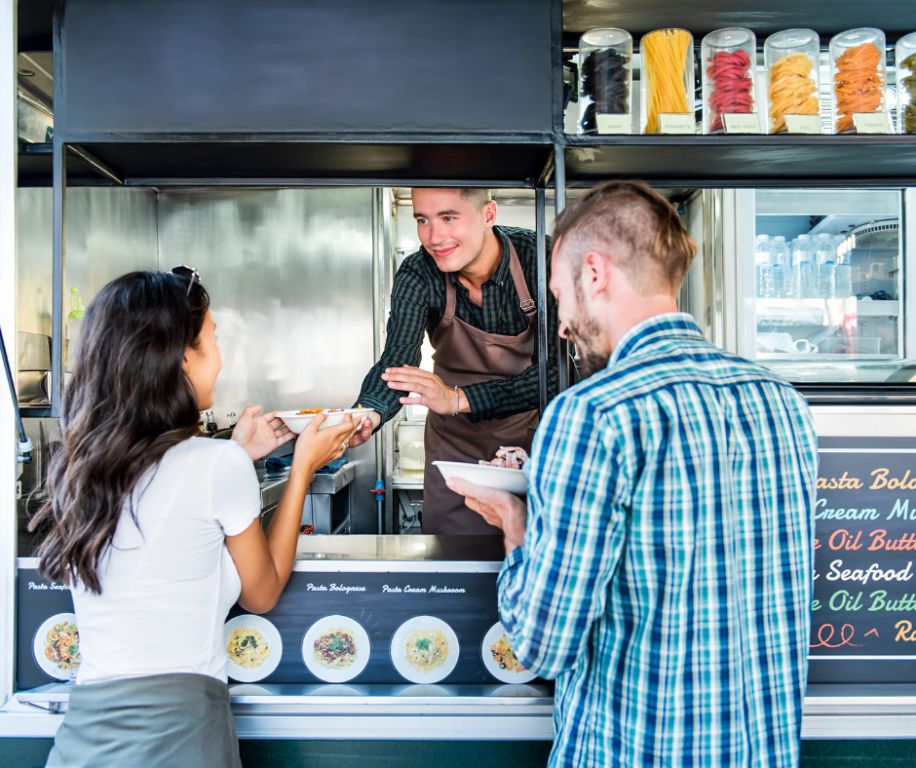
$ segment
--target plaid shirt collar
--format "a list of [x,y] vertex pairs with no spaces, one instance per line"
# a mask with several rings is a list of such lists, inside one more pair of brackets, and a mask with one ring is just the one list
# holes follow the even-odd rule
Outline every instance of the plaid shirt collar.
[[661,346],[677,339],[696,341],[704,339],[703,333],[692,316],[681,312],[672,312],[654,316],[632,327],[622,338],[609,359],[607,367],[612,368],[628,357],[637,354],[647,354]]

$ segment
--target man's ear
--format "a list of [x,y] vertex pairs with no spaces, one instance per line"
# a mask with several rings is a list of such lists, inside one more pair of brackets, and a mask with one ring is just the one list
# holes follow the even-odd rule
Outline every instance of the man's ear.
[[489,200],[484,205],[484,213],[485,225],[489,228],[495,225],[497,214],[497,204],[495,200]]
[[588,295],[593,297],[605,292],[609,285],[611,277],[610,263],[607,256],[596,251],[588,251],[583,258],[581,279],[583,291]]

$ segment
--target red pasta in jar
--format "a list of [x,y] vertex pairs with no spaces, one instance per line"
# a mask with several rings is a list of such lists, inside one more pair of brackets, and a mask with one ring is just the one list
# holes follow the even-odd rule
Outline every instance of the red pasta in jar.
[[748,114],[754,112],[753,78],[751,74],[751,61],[747,52],[742,49],[733,52],[719,51],[710,57],[706,72],[710,91],[705,109],[709,110],[709,133],[724,131],[723,114]]

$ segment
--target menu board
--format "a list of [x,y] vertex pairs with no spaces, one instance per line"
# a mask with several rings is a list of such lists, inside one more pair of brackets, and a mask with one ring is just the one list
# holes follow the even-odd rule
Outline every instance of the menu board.
[[[435,572],[436,563],[430,562],[428,571],[392,572],[381,569],[397,567],[399,563],[378,561],[379,570],[349,572],[344,562],[341,571],[294,572],[275,609],[263,615],[246,614],[238,605],[232,609],[224,627],[230,681],[245,683],[342,683],[462,684],[525,683],[535,678],[516,660],[496,614],[496,571],[471,571],[480,564],[467,563],[469,572]],[[57,646],[69,648],[71,623],[75,625],[69,591],[40,579],[35,569],[20,568],[18,582],[18,626],[17,687],[21,690],[70,677],[74,662],[61,658]]]
[[916,438],[822,437],[819,442],[818,488],[815,515],[815,564],[809,663],[809,683],[839,682],[884,683],[916,682],[916,483]]

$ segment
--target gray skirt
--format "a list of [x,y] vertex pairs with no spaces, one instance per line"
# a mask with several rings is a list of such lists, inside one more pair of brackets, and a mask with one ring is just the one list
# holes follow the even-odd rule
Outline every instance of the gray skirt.
[[186,767],[241,768],[238,744],[231,712],[227,685],[211,677],[197,674],[164,674],[75,686],[70,695],[68,708],[46,765],[56,768],[99,768],[133,766],[147,768]]

